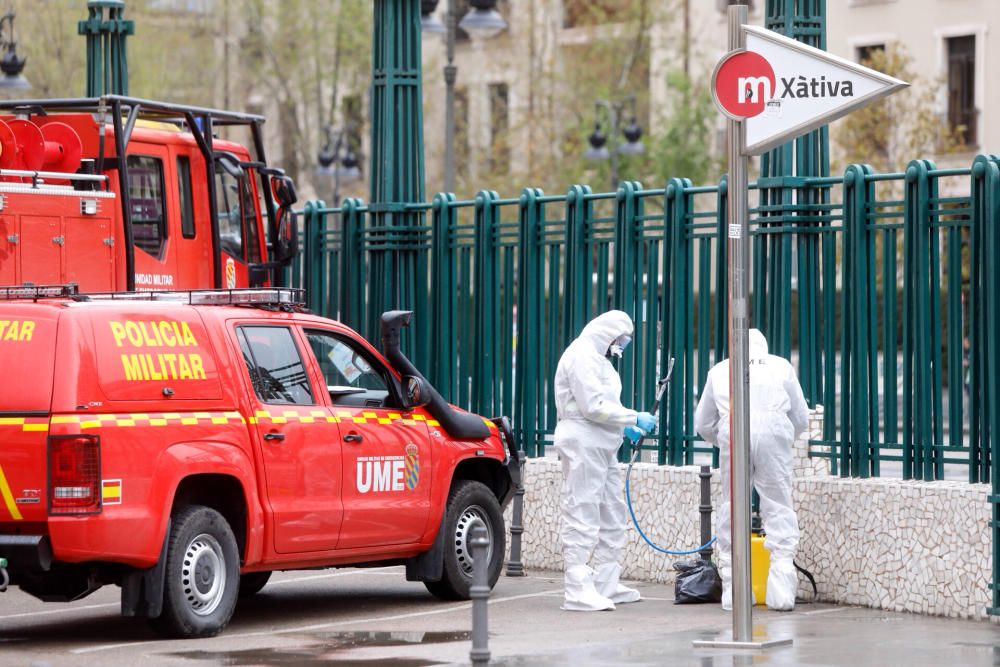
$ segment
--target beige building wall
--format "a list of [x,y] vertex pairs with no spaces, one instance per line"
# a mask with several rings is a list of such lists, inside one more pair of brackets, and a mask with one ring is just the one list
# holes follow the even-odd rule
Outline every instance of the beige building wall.
[[914,60],[913,67],[925,80],[935,80],[940,84],[939,111],[944,119],[947,107],[947,38],[970,35],[975,37],[975,106],[978,111],[976,134],[978,141],[968,152],[940,158],[939,162],[967,165],[974,153],[995,153],[1000,150],[1000,124],[996,120],[1000,105],[1000,76],[996,71],[1000,56],[1000,44],[997,33],[1000,29],[1000,1],[988,0],[828,0],[827,49],[837,55],[856,61],[858,47],[897,41],[903,43]]

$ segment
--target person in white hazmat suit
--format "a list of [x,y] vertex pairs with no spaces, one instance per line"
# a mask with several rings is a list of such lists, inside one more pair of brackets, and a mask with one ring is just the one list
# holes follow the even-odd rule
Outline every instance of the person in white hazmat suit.
[[[750,329],[749,334],[750,474],[752,483],[760,498],[760,510],[766,535],[764,545],[771,555],[766,591],[766,605],[773,610],[790,610],[794,608],[797,585],[797,574],[793,563],[799,540],[799,528],[792,502],[792,466],[791,449],[794,441],[808,426],[808,408],[792,365],[784,358],[769,354],[766,338],[758,329]],[[717,527],[719,570],[723,585],[722,606],[729,611],[732,607],[732,587],[730,513],[730,392],[729,359],[717,363],[710,371],[695,416],[695,429],[704,440],[719,447],[722,494]]]
[[625,436],[634,441],[655,428],[656,420],[651,414],[628,409],[621,404],[621,380],[610,360],[611,356],[621,356],[633,333],[633,323],[625,312],[612,310],[593,319],[563,353],[557,366],[554,389],[558,421],[554,437],[555,448],[560,455],[563,473],[562,542],[565,565],[565,597],[562,609],[574,611],[614,610],[616,604],[640,600],[640,593],[619,583],[621,569],[618,559],[625,540],[626,508],[616,454]]

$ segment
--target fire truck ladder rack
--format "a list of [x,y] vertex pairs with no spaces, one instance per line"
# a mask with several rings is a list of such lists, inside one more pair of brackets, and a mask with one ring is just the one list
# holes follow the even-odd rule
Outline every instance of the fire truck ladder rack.
[[[57,179],[81,182],[106,183],[108,178],[104,175],[77,173],[56,172],[52,171],[37,171],[10,169],[0,169],[0,178],[5,177],[12,177],[27,178],[31,179],[31,187],[36,190],[43,186],[64,188],[68,186],[47,185],[43,179]],[[0,188],[4,185],[24,185],[22,184],[10,183],[12,184],[0,184]]]
[[[97,120],[113,125],[114,156],[105,156],[103,131],[99,136],[100,149],[96,159],[96,174],[104,174],[106,159],[112,162],[110,167],[118,170],[119,182],[128,183],[128,163],[120,156],[125,156],[132,133],[139,119],[171,123],[192,134],[206,163],[208,199],[215,207],[215,151],[213,147],[214,127],[219,126],[245,126],[251,131],[256,162],[261,175],[280,172],[267,169],[262,130],[264,116],[116,95],[107,95],[99,97],[0,101],[0,111],[27,118],[33,115],[48,116],[51,112],[95,114]],[[122,188],[120,195],[120,203],[124,225],[127,291],[134,291],[135,259],[131,220],[131,203],[128,188]],[[210,217],[213,252],[213,284],[218,288],[222,286],[222,265],[219,257],[221,242],[217,216],[214,211]],[[268,220],[274,220],[276,211],[270,187],[262,187]],[[276,230],[272,228],[269,242],[272,248],[277,245]]]

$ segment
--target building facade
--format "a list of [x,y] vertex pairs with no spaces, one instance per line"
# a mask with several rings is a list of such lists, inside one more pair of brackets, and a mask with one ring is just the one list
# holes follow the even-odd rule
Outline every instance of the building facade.
[[[649,137],[661,133],[674,90],[669,75],[685,71],[697,85],[708,85],[713,67],[726,51],[726,9],[732,0],[676,0],[664,3],[618,3],[602,0],[503,0],[497,4],[509,28],[489,40],[461,38],[456,43],[456,166],[459,195],[464,184],[495,187],[491,181],[530,185],[530,175],[538,173],[539,147],[551,151],[553,142],[570,145],[558,131],[594,113],[594,100],[608,91],[640,97],[638,116]],[[1000,3],[995,0],[827,0],[827,49],[838,56],[860,63],[875,50],[902,45],[923,85],[935,88],[933,113],[956,129],[961,146],[957,151],[932,156],[942,165],[967,164],[973,154],[1000,151],[1000,124],[991,121],[988,111],[1000,105],[1000,77],[992,76],[988,63],[1000,61],[1000,44],[989,28],[1000,31]],[[445,89],[442,71],[445,52],[444,40],[425,34],[423,46],[427,188],[430,193],[440,189],[443,174]],[[580,85],[573,68],[601,69],[609,51],[635,52],[639,61],[626,85],[615,79],[604,89]],[[750,23],[764,24],[764,0],[750,0]],[[722,151],[725,137],[720,116],[715,150]],[[440,1],[435,14],[444,22],[446,1]],[[458,0],[460,17],[467,3]]]

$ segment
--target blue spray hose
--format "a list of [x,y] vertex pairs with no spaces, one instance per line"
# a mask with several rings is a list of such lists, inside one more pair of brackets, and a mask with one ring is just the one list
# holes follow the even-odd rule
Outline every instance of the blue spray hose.
[[[634,525],[639,534],[648,545],[657,552],[672,555],[689,555],[699,553],[713,544],[717,538],[713,537],[703,545],[691,550],[671,550],[661,547],[653,542],[643,531],[636,517],[633,507],[630,494],[630,477],[632,469],[641,451],[642,437],[636,446],[626,472],[625,483],[625,490],[628,509]],[[650,413],[655,416],[668,382],[672,374],[675,359],[671,358],[666,376],[660,382],[655,401]]]
[[670,555],[689,555],[699,553],[713,544],[717,538],[713,537],[705,544],[694,549],[682,551],[665,549],[654,543],[643,531],[636,517],[633,507],[630,494],[630,476],[632,468],[640,451],[637,447],[627,468],[625,480],[625,490],[628,509],[634,525],[638,533],[651,548],[658,552]]

